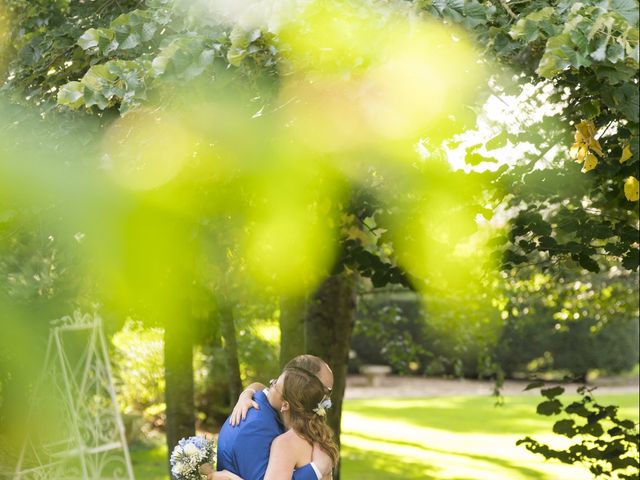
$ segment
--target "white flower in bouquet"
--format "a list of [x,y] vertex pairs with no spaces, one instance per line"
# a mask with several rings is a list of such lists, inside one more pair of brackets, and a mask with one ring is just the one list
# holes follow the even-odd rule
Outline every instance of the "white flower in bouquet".
[[171,469],[171,473],[175,480],[200,480],[202,476],[199,471],[200,466],[208,463],[213,464],[215,453],[214,442],[202,437],[195,436],[185,439],[181,439],[172,452],[170,459]]
[[190,457],[194,458],[194,457],[198,458],[200,451],[194,444],[190,443],[187,443],[183,449],[184,454]]

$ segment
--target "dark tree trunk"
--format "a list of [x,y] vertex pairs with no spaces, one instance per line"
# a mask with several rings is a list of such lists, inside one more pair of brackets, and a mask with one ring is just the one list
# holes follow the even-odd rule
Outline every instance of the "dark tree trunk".
[[[328,421],[335,434],[336,443],[340,446],[340,430],[342,406],[346,383],[347,367],[351,336],[355,320],[356,304],[354,276],[342,273],[337,275],[332,275],[324,281],[308,305],[306,328],[306,338],[307,352],[322,358],[329,364],[334,374],[334,386],[332,396],[333,407],[329,410]],[[339,480],[340,476],[340,464],[334,472],[334,479]]]
[[222,365],[224,356],[224,348],[221,333],[219,316],[217,311],[211,311],[207,319],[207,326],[210,330],[203,340],[203,350],[207,363],[207,375],[205,382],[203,394],[199,406],[206,415],[206,427],[211,431],[218,431],[230,412],[229,380],[226,370]]
[[279,321],[281,334],[280,353],[279,357],[280,361],[280,367],[283,368],[285,364],[295,356],[306,353],[305,338],[305,318],[306,304],[303,297],[281,297],[280,302],[280,317]]
[[193,339],[189,322],[168,322],[165,329],[164,341],[165,373],[166,389],[165,393],[166,409],[166,428],[168,453],[170,454],[174,447],[181,438],[195,435],[195,415],[193,369]]
[[229,391],[231,404],[234,404],[243,389],[238,358],[238,352],[235,326],[232,307],[226,302],[221,302],[220,307],[220,317],[221,331],[225,342],[224,349],[225,361],[228,372],[229,380]]

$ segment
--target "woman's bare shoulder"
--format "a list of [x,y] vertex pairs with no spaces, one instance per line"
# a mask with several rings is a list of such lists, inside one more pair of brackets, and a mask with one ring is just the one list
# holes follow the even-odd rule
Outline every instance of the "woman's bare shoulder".
[[291,448],[295,443],[295,434],[291,436],[292,430],[283,433],[279,435],[273,440],[272,447],[281,448]]
[[277,437],[273,442],[277,441],[284,445],[292,446],[297,444],[300,442],[305,442],[305,440],[298,435],[292,428]]
[[292,452],[303,453],[307,453],[307,449],[310,453],[312,446],[303,438],[296,433],[293,429],[291,429],[275,438],[273,443],[273,447],[279,449],[286,449]]

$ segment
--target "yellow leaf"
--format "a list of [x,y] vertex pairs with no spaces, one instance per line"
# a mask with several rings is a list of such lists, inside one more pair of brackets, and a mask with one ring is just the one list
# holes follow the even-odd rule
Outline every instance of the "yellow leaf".
[[584,140],[590,139],[594,137],[596,132],[596,129],[593,121],[582,120],[576,127],[582,136]]
[[586,145],[582,145],[578,150],[576,161],[580,163],[584,161],[587,156],[589,152],[587,147]]
[[633,176],[631,176],[626,179],[624,186],[625,197],[630,201],[638,201],[640,197],[639,184],[638,179]]
[[596,133],[596,129],[595,125],[593,121],[588,121],[584,123],[586,123],[586,127],[588,132],[588,137],[592,138],[593,137],[594,137]]
[[604,155],[601,146],[598,141],[593,138],[591,138],[588,143],[589,144],[589,148],[601,157],[605,156]]
[[569,152],[570,158],[577,161],[578,157],[578,153],[580,148],[580,146],[578,143],[574,143],[576,144],[572,145]]
[[576,125],[576,129],[583,139],[589,138],[590,136],[585,121],[583,121]]
[[582,170],[583,174],[594,169],[598,163],[598,160],[596,156],[590,153],[586,156],[586,157]]
[[584,139],[581,133],[577,130],[575,133],[575,136],[574,136],[576,144],[578,144],[584,141]]
[[365,232],[355,226],[352,226],[347,230],[346,235],[347,233],[347,238],[353,240],[358,240],[363,244],[367,244],[369,241],[369,239]]
[[630,147],[630,145],[626,145],[623,150],[620,159],[620,163],[624,163],[632,157],[632,153]]

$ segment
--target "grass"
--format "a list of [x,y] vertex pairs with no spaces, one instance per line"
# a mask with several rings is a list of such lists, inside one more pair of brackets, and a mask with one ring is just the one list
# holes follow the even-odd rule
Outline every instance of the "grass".
[[[538,397],[510,397],[503,407],[495,407],[492,397],[446,397],[426,399],[383,399],[351,401],[346,404],[343,420],[343,470],[345,479],[370,480],[376,479],[467,480],[514,480],[527,479],[550,480],[580,480],[593,478],[585,468],[548,462],[514,443],[527,434],[561,447],[563,439],[551,433],[552,420],[535,414]],[[620,405],[622,417],[638,419],[638,395],[598,396],[600,402]]]
[[155,440],[143,443],[137,442],[130,446],[130,453],[136,480],[168,480],[167,467],[167,452],[164,435]]
[[[539,397],[533,396],[509,397],[505,406],[495,408],[493,399],[488,397],[454,397],[399,399],[353,400],[345,402],[343,414],[343,453],[342,477],[346,480],[518,480],[523,479],[546,480],[585,480],[593,478],[585,468],[549,462],[515,445],[516,440],[527,435],[561,446],[563,439],[549,432],[554,420],[536,415],[535,410]],[[165,480],[165,447],[158,443],[153,445],[133,445],[131,451],[137,480]],[[600,403],[621,405],[621,417],[638,420],[638,394],[598,396]]]

